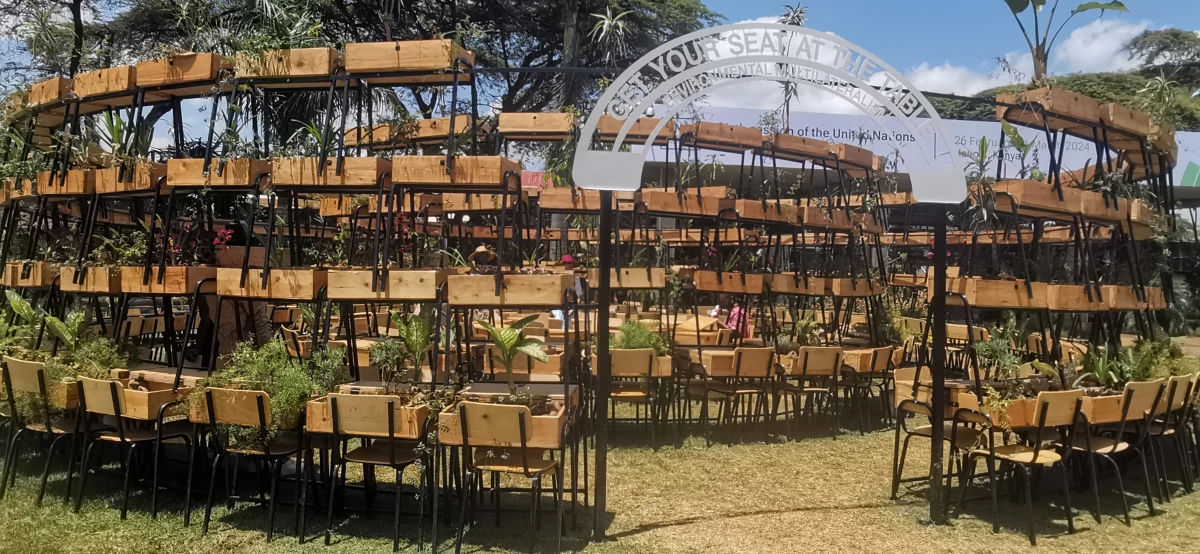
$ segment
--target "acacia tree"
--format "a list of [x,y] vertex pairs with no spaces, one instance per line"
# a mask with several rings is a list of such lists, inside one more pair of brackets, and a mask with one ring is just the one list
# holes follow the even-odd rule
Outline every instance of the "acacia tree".
[[[1121,1],[1099,2],[1086,2],[1079,4],[1055,29],[1054,20],[1059,8],[1059,0],[1054,0],[1045,16],[1044,26],[1040,17],[1045,11],[1047,0],[1004,0],[1017,22],[1025,38],[1033,58],[1034,68],[1034,83],[1040,83],[1046,78],[1049,55],[1059,35],[1069,21],[1079,14],[1099,10],[1101,17],[1106,10],[1125,12],[1129,11]],[[1021,14],[1027,11],[1032,6],[1031,20],[1028,25],[1020,18]]]

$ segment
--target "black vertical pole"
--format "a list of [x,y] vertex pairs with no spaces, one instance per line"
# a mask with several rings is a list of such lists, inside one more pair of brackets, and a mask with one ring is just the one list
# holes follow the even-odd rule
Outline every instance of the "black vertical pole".
[[934,239],[934,291],[931,307],[933,317],[932,324],[933,345],[931,359],[933,416],[932,421],[930,482],[929,495],[931,521],[936,524],[944,524],[946,520],[944,496],[949,492],[942,489],[943,463],[945,384],[946,327],[947,231],[946,227],[948,211],[947,205],[938,205]]
[[612,200],[613,196],[611,191],[600,191],[601,208],[599,226],[599,273],[597,312],[598,333],[597,344],[598,382],[596,392],[596,412],[595,443],[596,452],[595,473],[595,507],[593,515],[593,541],[603,540],[606,531],[607,433],[607,419],[611,380],[610,351],[609,307],[611,298],[610,279],[612,219]]

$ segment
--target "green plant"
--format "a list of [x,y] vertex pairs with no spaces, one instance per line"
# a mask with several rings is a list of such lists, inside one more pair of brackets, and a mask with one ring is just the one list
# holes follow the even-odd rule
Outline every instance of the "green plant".
[[[1028,45],[1034,64],[1034,83],[1040,83],[1046,78],[1049,55],[1058,36],[1070,20],[1081,13],[1098,10],[1102,13],[1107,10],[1125,12],[1129,11],[1122,2],[1112,1],[1104,3],[1092,1],[1079,4],[1057,28],[1052,27],[1059,4],[1058,0],[1053,0],[1043,28],[1039,16],[1047,5],[1047,0],[1004,0],[1016,20]],[[1019,15],[1027,10],[1032,4],[1033,9],[1032,20],[1032,36]]]
[[1074,389],[1086,382],[1091,382],[1098,386],[1116,389],[1123,378],[1124,372],[1120,366],[1121,362],[1111,357],[1108,348],[1099,348],[1087,353],[1084,357],[1082,363],[1084,373],[1080,374],[1072,385]]
[[232,354],[227,357],[223,369],[200,381],[187,400],[190,409],[205,411],[205,387],[231,388],[265,391],[270,397],[272,422],[264,434],[258,429],[219,425],[217,431],[227,437],[230,442],[249,447],[261,447],[278,437],[281,432],[289,430],[296,424],[308,400],[328,393],[345,378],[340,363],[333,364],[333,360],[341,360],[340,355],[331,354],[319,363],[308,364],[291,358],[282,339],[277,337],[257,349],[252,342],[239,343]]
[[116,268],[114,267],[140,265],[145,261],[147,250],[146,232],[139,230],[132,231],[118,231],[109,236],[99,236],[100,244],[89,252],[88,259],[88,265],[96,267]]
[[659,356],[670,355],[671,347],[668,338],[662,334],[648,329],[636,321],[628,320],[619,329],[619,334],[610,341],[610,349],[622,350],[643,349],[652,348]]
[[[1007,140],[1007,147],[1016,153],[1019,163],[1017,178],[1024,179],[1042,180],[1045,176],[1037,166],[1038,152],[1035,148],[1037,142],[1025,140],[1013,125],[1006,121],[1001,121],[1003,132]],[[1029,162],[1029,158],[1032,153],[1033,159],[1032,168]]]
[[517,355],[523,353],[527,355],[534,360],[545,363],[550,359],[541,347],[541,341],[531,337],[525,337],[521,335],[521,331],[532,322],[537,320],[538,315],[530,315],[505,328],[497,328],[482,320],[475,321],[487,331],[492,342],[499,352],[493,361],[498,361],[505,369],[510,394],[514,399],[518,396],[512,370]]

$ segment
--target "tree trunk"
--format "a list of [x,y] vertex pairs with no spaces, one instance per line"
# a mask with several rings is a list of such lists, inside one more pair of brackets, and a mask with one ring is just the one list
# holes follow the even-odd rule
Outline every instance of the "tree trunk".
[[1043,45],[1039,45],[1033,50],[1034,74],[1033,82],[1039,84],[1043,82],[1047,74],[1048,57],[1046,49]]
[[78,72],[82,56],[84,28],[82,18],[82,4],[83,0],[71,0],[70,9],[72,18],[74,39],[70,57],[70,65],[69,76],[74,77]]
[[[577,26],[578,6],[578,0],[563,0],[564,22],[562,67],[575,67],[578,63],[578,54],[580,37]],[[564,75],[562,106],[575,105],[576,95],[576,82],[574,74],[569,72]]]

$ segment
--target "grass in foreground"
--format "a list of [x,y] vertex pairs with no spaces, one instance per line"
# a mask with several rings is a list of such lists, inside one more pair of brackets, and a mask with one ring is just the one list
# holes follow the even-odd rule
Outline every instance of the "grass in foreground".
[[[669,446],[653,452],[632,433],[617,432],[609,458],[610,540],[596,545],[584,542],[590,514],[580,511],[581,531],[571,533],[563,543],[567,549],[595,554],[714,552],[866,552],[901,551],[1074,552],[1116,548],[1134,552],[1179,552],[1193,550],[1200,540],[1200,493],[1178,496],[1151,518],[1144,503],[1140,472],[1131,472],[1126,478],[1135,520],[1130,528],[1122,523],[1113,480],[1102,481],[1103,523],[1097,524],[1090,515],[1095,503],[1091,491],[1074,493],[1076,534],[1066,535],[1057,475],[1047,475],[1042,486],[1051,489],[1036,498],[1039,546],[1033,550],[1024,536],[1025,506],[1001,498],[1001,534],[992,534],[989,501],[976,501],[948,526],[929,526],[924,483],[902,487],[899,501],[888,499],[893,433],[881,431],[866,436],[844,435],[837,442],[825,437],[770,444],[759,442],[706,448],[702,439],[690,438],[678,449]],[[40,464],[28,461],[15,489],[0,504],[0,553],[112,552],[281,553],[358,553],[391,551],[391,514],[377,514],[368,519],[351,512],[339,520],[333,546],[323,546],[324,513],[310,513],[307,544],[299,545],[293,533],[290,508],[278,510],[275,542],[265,543],[266,509],[249,504],[215,508],[209,536],[200,536],[201,508],[194,508],[191,528],[182,527],[182,492],[160,492],[161,512],[157,521],[150,520],[148,492],[133,497],[128,521],[119,520],[120,478],[114,474],[95,474],[80,515],[61,504],[62,474],[51,480],[50,495],[42,509],[33,507]],[[528,550],[528,514],[506,514],[499,528],[485,509],[466,535],[465,552],[524,552]],[[909,457],[908,476],[924,470],[928,463],[927,442],[915,441]],[[403,516],[402,551],[416,552],[414,516]],[[440,551],[452,551],[454,529],[443,526],[439,532]],[[538,551],[553,551],[552,528],[546,520]],[[510,494],[503,500],[507,507],[527,506],[525,499]],[[390,509],[391,497],[380,496],[376,507]],[[347,505],[361,505],[361,497],[351,492]],[[983,496],[987,489],[977,486],[972,492]]]

